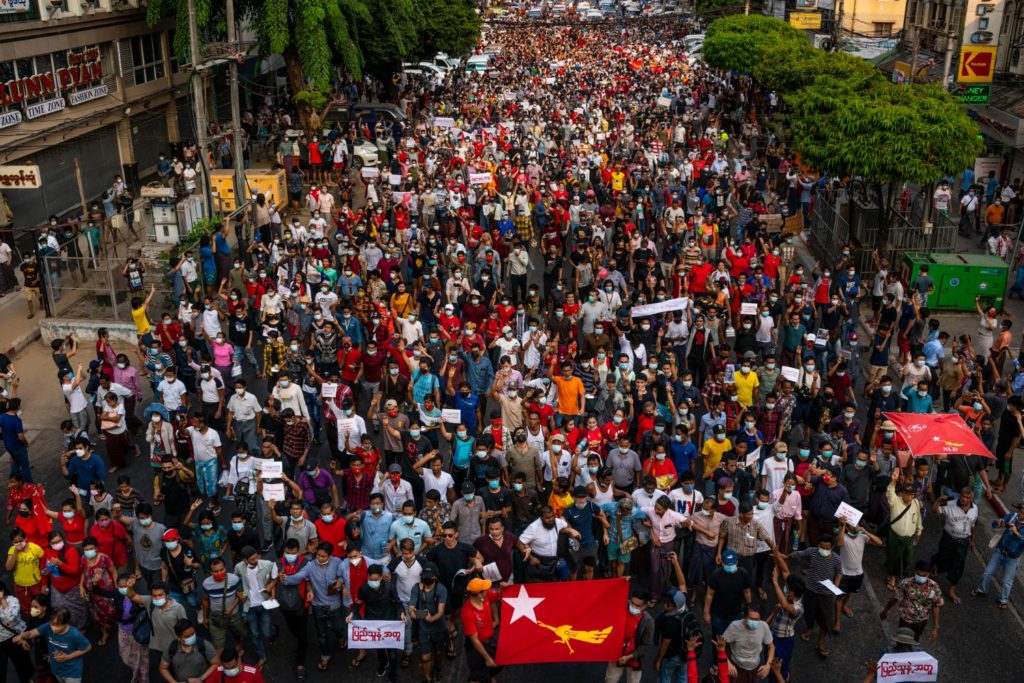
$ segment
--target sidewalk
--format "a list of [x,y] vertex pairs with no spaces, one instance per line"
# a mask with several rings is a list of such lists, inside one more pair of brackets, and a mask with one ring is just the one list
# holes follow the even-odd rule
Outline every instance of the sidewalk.
[[45,312],[37,309],[42,305],[38,304],[34,319],[27,319],[27,308],[25,299],[22,291],[11,291],[0,299],[0,351],[11,357],[20,352],[29,344],[39,339],[39,324],[45,317]]

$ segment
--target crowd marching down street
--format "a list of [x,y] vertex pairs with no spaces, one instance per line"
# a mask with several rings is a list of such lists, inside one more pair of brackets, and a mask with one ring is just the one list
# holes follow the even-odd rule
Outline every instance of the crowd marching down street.
[[[537,625],[537,646],[586,661],[587,648],[622,643],[593,681],[809,681],[793,664],[797,649],[828,659],[846,624],[880,617],[895,635],[886,650],[918,665],[943,641],[943,612],[967,600],[1006,610],[1024,543],[1020,510],[999,519],[981,582],[960,585],[985,497],[1020,500],[1011,459],[1021,437],[1024,381],[1011,348],[1011,321],[978,306],[978,334],[954,339],[927,307],[933,284],[925,273],[908,282],[883,256],[874,255],[874,277],[862,279],[856,244],[840,248],[835,262],[807,261],[800,234],[769,227],[768,214],[809,215],[827,169],[805,169],[771,130],[781,102],[746,76],[715,71],[688,56],[693,25],[674,16],[630,22],[494,22],[486,27],[487,70],[398,83],[392,100],[409,118],[368,128],[331,124],[278,152],[291,196],[258,199],[247,243],[229,244],[230,224],[174,266],[175,307],[159,310],[142,275],[132,280],[136,349],[74,336],[54,342],[55,375],[68,408],[64,453],[28,452],[14,360],[0,356],[3,385],[0,426],[11,469],[6,522],[6,575],[0,587],[0,661],[21,683],[128,677],[132,683],[262,683],[265,671],[302,680],[375,673],[392,681],[511,681],[527,647],[509,629]],[[958,416],[985,451],[914,458],[903,425],[944,414]],[[590,605],[618,618],[610,633],[552,613],[582,608],[605,581],[628,586],[619,605]],[[878,613],[861,596],[867,558],[884,555],[886,578]],[[384,152],[378,174],[354,165],[355,138],[370,136]],[[291,104],[278,102],[247,114],[300,127]],[[44,488],[32,466],[58,457],[65,481]],[[554,581],[584,598],[576,606],[544,589]],[[837,675],[839,681],[876,680],[873,667]],[[926,525],[942,528],[938,545],[919,543]],[[103,667],[93,664],[105,649],[120,653]]]

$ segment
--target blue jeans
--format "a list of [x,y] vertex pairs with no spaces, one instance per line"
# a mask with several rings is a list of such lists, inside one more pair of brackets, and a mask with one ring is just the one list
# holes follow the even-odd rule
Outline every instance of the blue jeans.
[[263,640],[273,638],[277,630],[272,620],[270,611],[261,606],[256,606],[249,609],[245,614],[248,625],[250,635],[253,641],[255,652],[258,660],[265,660],[267,656]]
[[687,683],[687,668],[686,663],[680,655],[674,655],[663,658],[658,679],[658,683]]
[[1002,569],[1002,579],[999,602],[1004,603],[1008,602],[1014,578],[1021,558],[1010,558],[1001,551],[997,549],[993,554],[987,564],[977,590],[982,593],[987,592],[988,585],[998,570]]
[[20,473],[25,483],[33,483],[28,454],[27,445],[22,445],[15,449],[9,450],[12,460],[11,465],[10,474]]
[[337,642],[344,643],[347,637],[347,629],[344,622],[345,610],[344,606],[336,608],[313,605],[313,612],[314,622],[319,648],[321,661],[327,661],[331,658],[332,649],[329,636],[332,629]]
[[210,460],[201,462],[195,461],[196,470],[197,486],[200,494],[211,498],[217,495],[218,463],[217,459],[214,458]]

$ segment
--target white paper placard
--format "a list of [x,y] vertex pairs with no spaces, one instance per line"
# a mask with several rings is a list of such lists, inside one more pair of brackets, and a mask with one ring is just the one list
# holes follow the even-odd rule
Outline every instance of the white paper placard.
[[787,366],[781,366],[781,376],[785,379],[794,382],[798,382],[799,378],[799,369]]
[[671,97],[661,96],[657,100],[657,105],[660,107],[666,108],[670,106],[672,102]]
[[321,393],[322,397],[328,399],[332,399],[336,397],[338,388],[338,383],[332,383],[326,382],[321,385]]
[[688,302],[688,297],[680,297],[650,304],[632,307],[630,314],[633,317],[649,316],[672,311],[685,309]]
[[841,502],[835,514],[836,518],[845,522],[852,527],[856,527],[864,514],[852,506],[845,502]]
[[380,173],[378,168],[369,166],[363,166],[361,170],[361,174],[363,178],[375,178],[379,177]]
[[844,594],[842,590],[841,590],[835,585],[831,579],[827,579],[818,582],[835,595],[840,596]]
[[492,182],[492,177],[490,172],[481,172],[479,173],[470,173],[469,176],[470,183],[476,185],[484,185]]
[[917,652],[891,653],[884,655],[879,659],[876,674],[876,683],[933,683],[938,680],[938,664],[936,659],[927,652]]
[[753,302],[742,302],[741,305],[741,315],[757,315],[758,308],[757,303]]
[[337,421],[338,434],[341,434],[345,432],[354,432],[357,428],[357,421],[353,418],[342,418]]
[[264,483],[262,486],[262,492],[264,500],[269,501],[281,501],[285,500],[285,487],[284,483]]
[[748,453],[746,458],[745,465],[748,467],[753,465],[757,465],[760,458],[761,447],[759,447]]
[[461,410],[457,409],[442,409],[442,418],[444,422],[458,424],[462,422]]
[[402,179],[401,174],[389,174],[389,185],[396,186],[401,185]]
[[439,128],[450,128],[454,127],[455,123],[454,119],[450,117],[435,117],[433,120],[433,126]]
[[364,620],[353,620],[348,625],[348,644],[354,649],[388,649],[403,650],[405,639],[405,626],[402,621]]
[[272,479],[281,478],[283,473],[283,463],[275,460],[264,460],[261,472],[264,479]]

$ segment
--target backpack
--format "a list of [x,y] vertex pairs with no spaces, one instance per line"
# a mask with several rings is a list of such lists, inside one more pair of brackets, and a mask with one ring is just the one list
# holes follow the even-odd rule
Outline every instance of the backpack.
[[[282,610],[291,613],[305,612],[305,604],[300,589],[302,584],[289,585],[279,582],[275,591],[276,598]],[[280,575],[284,575],[282,571]]]
[[689,639],[697,637],[697,644],[695,649],[695,653],[699,660],[701,656],[705,638],[699,621],[693,611],[688,610],[678,617],[681,621],[681,630],[682,634],[681,639],[682,651],[681,655],[685,660],[687,656],[686,644]]
[[149,609],[142,607],[135,615],[132,621],[132,634],[135,641],[142,645],[149,645],[152,634],[152,623]]

